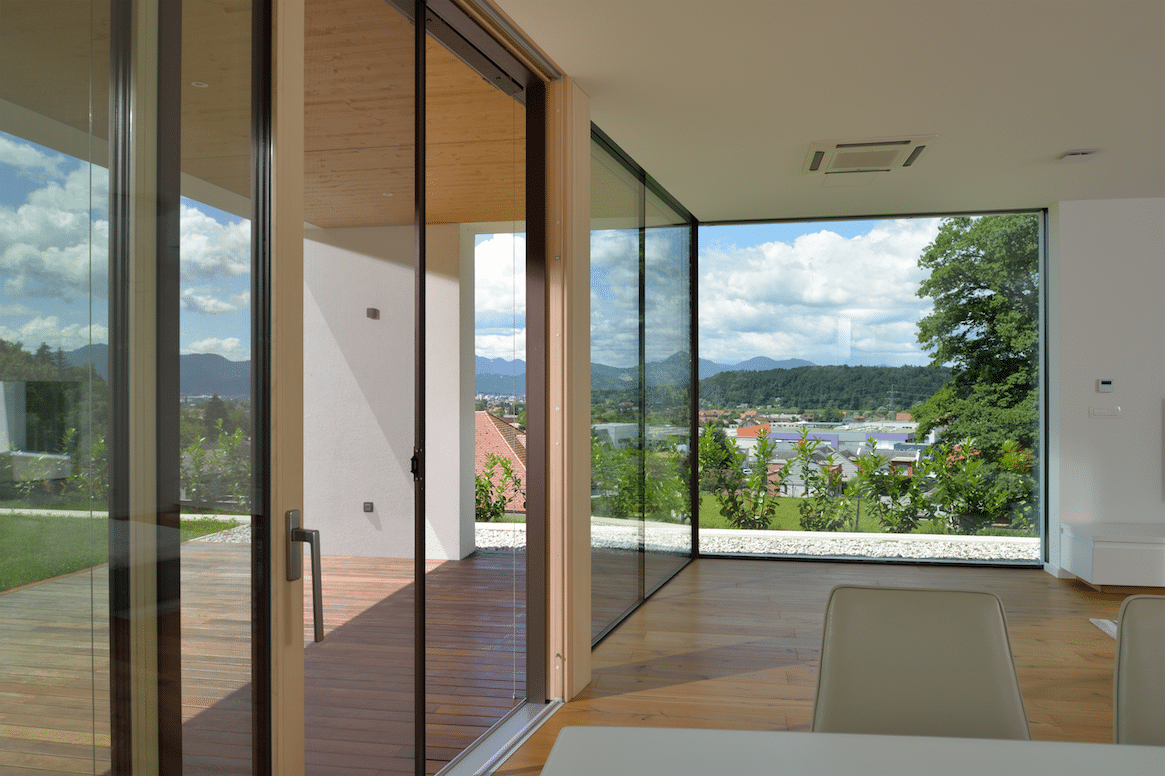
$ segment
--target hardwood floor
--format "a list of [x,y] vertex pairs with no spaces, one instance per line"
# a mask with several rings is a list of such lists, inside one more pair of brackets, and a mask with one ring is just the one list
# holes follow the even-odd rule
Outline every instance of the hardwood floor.
[[1124,593],[1099,592],[1076,581],[1059,580],[1040,570],[741,560],[703,559],[693,562],[597,646],[593,654],[593,681],[579,697],[564,706],[496,772],[508,776],[531,776],[539,772],[559,730],[565,725],[622,725],[805,731],[809,728],[825,604],[832,586],[844,583],[989,590],[999,595],[1005,606],[1013,650],[1033,739],[1107,742],[1112,740],[1112,697],[1114,641],[1089,622],[1089,618],[1116,618]]
[[[413,772],[413,561],[369,558],[323,558],[326,640],[311,643],[310,601],[305,601],[306,760],[308,776],[374,776]],[[0,774],[105,773],[110,763],[107,567],[99,566],[0,595]],[[428,563],[427,770],[432,774],[508,712],[524,693],[525,655],[524,575],[524,555],[482,550],[466,560]],[[182,696],[184,773],[188,776],[251,774],[250,545],[193,541],[182,545]]]

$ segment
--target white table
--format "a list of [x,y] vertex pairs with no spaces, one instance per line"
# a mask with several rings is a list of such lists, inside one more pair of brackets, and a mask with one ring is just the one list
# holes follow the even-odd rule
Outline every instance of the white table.
[[1142,776],[1165,773],[1165,747],[1100,744],[851,734],[628,727],[570,726],[562,728],[542,771],[542,776],[825,776],[1033,776],[1050,773],[1056,776]]

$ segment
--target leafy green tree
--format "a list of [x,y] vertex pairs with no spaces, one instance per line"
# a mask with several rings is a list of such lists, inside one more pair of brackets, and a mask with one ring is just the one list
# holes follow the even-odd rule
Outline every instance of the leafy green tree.
[[717,440],[724,432],[709,425],[701,436],[699,444],[699,458],[701,462],[701,488],[715,496],[722,515],[736,529],[767,529],[776,513],[779,487],[768,464],[775,450],[775,443],[767,438],[767,432],[761,432],[754,452],[756,460],[749,474],[745,474],[746,454],[725,436]]
[[859,454],[856,463],[857,472],[848,490],[863,499],[862,504],[866,505],[867,515],[874,517],[885,531],[895,533],[908,533],[916,529],[921,519],[930,515],[930,505],[924,494],[925,475],[912,476],[904,470],[890,464],[890,459],[877,453],[875,440],[871,437],[868,441],[869,449]]
[[508,458],[490,452],[486,456],[486,465],[481,475],[475,477],[475,519],[482,522],[498,520],[504,516],[507,507],[514,498],[521,498],[523,508],[525,507],[524,492],[521,481],[514,470],[512,462]]
[[204,409],[203,418],[206,438],[212,443],[217,441],[219,433],[223,430],[223,424],[229,420],[229,414],[225,402],[215,393],[207,402]]
[[1016,214],[944,219],[934,240],[919,259],[919,266],[931,272],[916,294],[934,299],[934,310],[919,322],[918,342],[932,354],[932,366],[951,366],[951,381],[915,410],[919,436],[941,425],[945,440],[971,439],[990,459],[1009,439],[1030,450],[1036,442],[1037,378],[1038,361],[1039,227],[1036,215]]
[[801,527],[808,531],[839,531],[855,525],[856,511],[844,492],[844,485],[839,471],[837,458],[831,453],[820,463],[815,454],[824,441],[817,438],[809,438],[807,428],[802,427],[799,439],[794,442],[795,456],[786,463],[782,470],[782,479],[795,471],[804,485],[804,494],[798,503]]

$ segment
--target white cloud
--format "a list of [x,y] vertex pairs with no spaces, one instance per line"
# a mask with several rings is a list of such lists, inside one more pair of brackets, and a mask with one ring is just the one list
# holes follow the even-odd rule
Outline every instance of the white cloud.
[[[938,220],[906,220],[879,222],[869,232],[849,239],[826,228],[796,238],[792,243],[772,242],[745,247],[707,242],[700,250],[700,356],[728,364],[758,355],[779,359],[801,358],[818,363],[886,364],[924,363],[928,360],[916,343],[916,322],[931,309],[931,301],[915,296],[925,272],[917,267],[917,258],[937,234]],[[704,239],[714,238],[715,230],[706,230]]]
[[248,221],[236,221],[226,224],[222,224],[194,207],[185,204],[181,205],[181,261],[183,278],[205,280],[220,276],[232,277],[247,274],[251,269],[250,250],[250,226]]
[[60,177],[62,157],[48,154],[27,143],[22,143],[0,132],[0,164],[8,165],[16,169],[18,173],[37,180]]
[[476,245],[474,256],[475,354],[486,358],[525,359],[525,319],[526,305],[525,254],[525,235],[500,233],[491,236]]
[[71,351],[90,344],[108,342],[108,328],[102,325],[92,324],[84,325],[76,323],[63,325],[57,316],[50,315],[45,317],[39,316],[26,322],[18,328],[0,327],[0,339],[12,342],[18,341],[24,343],[26,349],[35,350],[43,343],[55,350],[59,348],[65,351]]
[[25,316],[35,313],[35,309],[19,303],[14,303],[10,304],[0,303],[0,316]]
[[249,343],[244,343],[237,337],[219,338],[211,337],[190,343],[188,347],[181,350],[182,354],[199,353],[215,353],[233,361],[248,360],[251,355]]
[[502,331],[490,330],[475,332],[475,355],[487,358],[501,358],[507,360],[521,359],[525,361],[526,335],[525,329],[511,330]]
[[477,315],[502,316],[512,319],[515,314],[522,320],[525,315],[525,270],[526,248],[524,235],[496,234],[476,245],[474,255],[475,293],[475,310]]
[[0,274],[4,276],[3,292],[11,297],[53,299],[71,302],[77,298],[105,298],[107,294],[108,221],[100,217],[108,184],[106,170],[82,164],[64,176],[63,180],[52,180],[30,193],[25,202],[15,209],[0,205]]
[[234,294],[223,298],[214,294],[214,289],[198,288],[188,288],[182,291],[180,304],[182,309],[197,313],[208,314],[217,314],[234,313],[246,309],[249,305],[249,293]]

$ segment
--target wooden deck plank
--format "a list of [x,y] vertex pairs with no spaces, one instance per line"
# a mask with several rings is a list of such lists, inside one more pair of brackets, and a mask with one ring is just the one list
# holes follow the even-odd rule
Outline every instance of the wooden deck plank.
[[[412,773],[413,709],[412,561],[370,558],[325,558],[322,570],[327,637],[320,645],[310,641],[310,601],[305,601],[307,755],[312,776],[374,776],[379,773]],[[0,773],[91,773],[96,755],[99,773],[108,767],[108,646],[107,573],[103,567],[0,594]],[[429,771],[435,772],[512,708],[524,689],[524,643],[524,596],[514,603],[513,555],[485,552],[460,562],[426,562],[430,653],[427,706],[430,723]],[[250,647],[249,546],[196,542],[182,545],[184,767],[187,774],[250,774]]]

